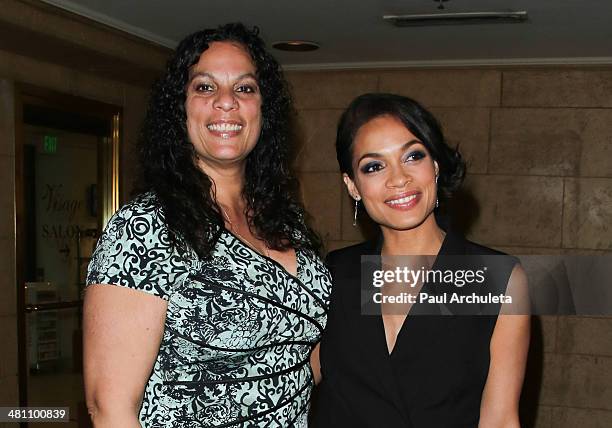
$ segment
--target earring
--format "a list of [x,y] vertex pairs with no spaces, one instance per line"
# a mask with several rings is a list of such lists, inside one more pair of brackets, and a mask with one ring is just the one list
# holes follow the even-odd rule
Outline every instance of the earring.
[[[435,207],[438,208],[439,206],[439,200],[437,196],[436,198],[436,202]],[[435,182],[437,187],[438,179],[438,175],[435,176]]]
[[355,198],[354,215],[353,223],[351,224],[355,227],[357,225],[357,221],[358,209],[359,199]]

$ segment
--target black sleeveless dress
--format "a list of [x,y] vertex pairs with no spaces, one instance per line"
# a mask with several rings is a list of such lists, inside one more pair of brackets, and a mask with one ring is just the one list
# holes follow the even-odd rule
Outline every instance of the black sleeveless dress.
[[[478,427],[481,398],[488,373],[490,358],[489,349],[497,315],[411,315],[418,309],[418,303],[413,306],[401,329],[392,353],[388,353],[381,315],[361,315],[360,278],[361,255],[380,254],[381,242],[361,244],[332,252],[328,257],[328,263],[333,279],[331,306],[327,326],[322,339],[320,355],[323,380],[318,389],[312,415],[312,426],[319,428],[325,427],[428,428]],[[444,255],[499,255],[495,281],[502,283],[502,293],[517,259],[467,241],[459,235],[449,232],[445,238],[436,262]]]

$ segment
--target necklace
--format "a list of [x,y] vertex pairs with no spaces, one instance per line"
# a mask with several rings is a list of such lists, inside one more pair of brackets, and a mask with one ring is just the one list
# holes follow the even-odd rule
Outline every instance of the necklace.
[[270,257],[269,250],[267,246],[264,241],[264,251],[262,252],[259,248],[252,244],[249,240],[244,237],[238,232],[226,211],[223,207],[219,205],[224,216],[226,220],[230,227],[230,229],[240,240],[242,242],[249,246],[252,249],[259,254],[269,258]]

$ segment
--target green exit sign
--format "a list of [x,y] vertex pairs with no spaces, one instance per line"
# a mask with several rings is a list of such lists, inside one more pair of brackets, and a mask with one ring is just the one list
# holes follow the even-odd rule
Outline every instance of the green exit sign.
[[45,153],[56,153],[57,149],[57,136],[45,135],[43,141],[43,149]]

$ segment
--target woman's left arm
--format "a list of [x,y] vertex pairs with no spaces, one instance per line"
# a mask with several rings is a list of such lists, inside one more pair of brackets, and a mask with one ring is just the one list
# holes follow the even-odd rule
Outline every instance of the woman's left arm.
[[[519,402],[524,376],[530,337],[530,315],[521,314],[515,315],[499,314],[491,339],[490,350],[491,357],[488,375],[481,402],[479,428],[520,428],[519,415]],[[527,290],[525,272],[521,266],[517,265],[513,270],[509,283],[520,292],[510,293],[525,298]]]

